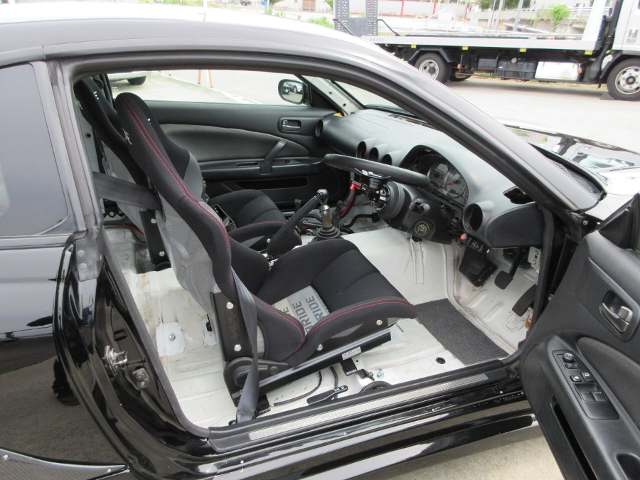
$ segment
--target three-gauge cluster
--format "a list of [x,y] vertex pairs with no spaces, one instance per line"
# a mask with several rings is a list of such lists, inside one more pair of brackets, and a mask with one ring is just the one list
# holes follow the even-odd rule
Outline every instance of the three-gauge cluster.
[[448,161],[442,156],[431,150],[426,149],[418,154],[404,161],[404,167],[416,171],[425,175],[429,178],[431,190],[439,196],[444,197],[453,203],[461,207],[465,206],[468,196],[468,186],[465,180],[459,171]]
[[430,184],[436,192],[443,194],[452,201],[462,206],[466,203],[468,192],[468,187],[464,179],[457,169],[446,160],[441,160],[431,165],[426,174],[430,180]]

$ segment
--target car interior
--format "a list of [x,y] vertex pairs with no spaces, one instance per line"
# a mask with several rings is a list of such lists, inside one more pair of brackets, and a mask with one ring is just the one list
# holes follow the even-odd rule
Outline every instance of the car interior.
[[[382,98],[351,85],[318,77],[269,73],[275,101],[231,97],[221,102],[214,87],[178,79],[180,72],[148,72],[143,85],[111,80],[106,73],[78,80],[74,87],[77,120],[102,206],[108,240],[186,419],[203,428],[223,427],[252,418],[253,412],[243,411],[243,386],[259,377],[258,418],[384,389],[514,354],[530,328],[540,262],[544,222],[541,211],[528,195],[480,158],[442,132]],[[109,326],[113,343],[118,344],[118,318]],[[181,86],[191,92],[206,91],[201,98],[178,94]]]

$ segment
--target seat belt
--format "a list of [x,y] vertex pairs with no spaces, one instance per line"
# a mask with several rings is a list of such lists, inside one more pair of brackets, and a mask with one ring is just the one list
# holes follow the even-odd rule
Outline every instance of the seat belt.
[[156,222],[154,211],[161,209],[161,203],[157,196],[151,189],[105,174],[93,172],[94,184],[99,197],[119,203],[140,207],[140,218],[146,239],[147,246],[152,263],[158,268],[162,265],[166,266],[168,261],[160,232]]
[[[254,297],[232,269],[233,276],[238,296],[238,302],[251,347],[252,359],[238,405],[236,418],[237,424],[253,420],[258,401],[259,388],[257,331],[258,327],[257,318],[257,310]],[[118,178],[96,172],[93,172],[94,182],[97,192],[100,197],[150,210],[161,210],[161,205],[156,195],[149,189]]]
[[257,310],[255,300],[253,296],[239,278],[232,268],[232,272],[235,283],[238,296],[238,301],[251,346],[252,356],[252,360],[249,369],[241,394],[237,409],[236,420],[238,424],[252,420],[254,418],[259,396],[259,386],[257,332],[258,327],[257,318]]
[[126,204],[149,210],[161,210],[161,205],[160,201],[157,197],[150,189],[113,176],[97,172],[93,172],[94,184],[99,197],[117,202]]

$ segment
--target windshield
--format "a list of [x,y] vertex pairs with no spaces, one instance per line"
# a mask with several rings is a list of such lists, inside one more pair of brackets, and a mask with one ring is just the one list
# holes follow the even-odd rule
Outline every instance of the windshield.
[[363,89],[344,82],[331,80],[319,77],[301,76],[299,78],[323,93],[326,98],[330,99],[338,105],[344,114],[351,114],[363,108],[369,108],[390,109],[404,113],[405,111],[391,102],[380,96]]
[[401,108],[382,97],[368,91],[343,82],[335,81],[334,83],[338,85],[363,106],[375,105],[376,106],[390,106],[396,108]]

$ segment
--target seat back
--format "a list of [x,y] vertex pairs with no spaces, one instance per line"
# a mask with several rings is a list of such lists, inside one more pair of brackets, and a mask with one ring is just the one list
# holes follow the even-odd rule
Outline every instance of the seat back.
[[[115,108],[105,96],[104,92],[90,76],[79,81],[73,88],[82,114],[93,130],[96,154],[101,172],[125,181],[134,183],[144,187],[148,187],[148,178],[133,159],[127,147],[127,142],[123,135]],[[146,238],[148,250],[153,264],[158,268],[165,268],[167,264],[167,249],[164,245],[158,226],[154,222],[154,212],[118,201],[118,206],[137,227],[142,231]]]
[[[144,101],[134,94],[122,93],[116,99],[116,109],[132,157],[148,177],[158,193],[164,208],[156,215],[166,242],[172,252],[174,269],[180,282],[209,313],[214,309],[211,303],[205,301],[206,293],[214,293],[216,286],[234,304],[238,305],[238,295],[233,276],[233,270],[250,292],[255,294],[263,283],[269,272],[269,265],[264,256],[230,238],[222,221],[212,209],[202,199],[192,179],[196,178],[193,163],[198,164],[188,152],[171,141],[162,130],[154,116]],[[265,357],[278,361],[285,359],[304,343],[304,330],[298,321],[256,298],[259,325],[264,338]],[[265,332],[275,332],[269,338]],[[204,257],[203,250],[207,253],[208,261]]]
[[[104,173],[131,182],[144,186],[148,185],[147,177],[131,157],[121,130],[116,110],[105,96],[102,90],[90,76],[77,82],[73,89],[79,104],[81,113],[94,130],[94,135],[97,135],[96,152],[99,158],[99,163],[104,169]],[[139,229],[146,233],[145,224],[141,217],[141,209],[137,207],[119,203],[119,207]],[[108,148],[103,149],[100,141]]]
[[[212,266],[208,255],[200,242],[192,231],[169,204],[163,201],[163,212],[156,212],[156,221],[165,245],[165,249],[179,282],[209,314],[213,315],[210,294],[213,284]],[[108,149],[101,160],[106,174],[147,187],[149,183],[148,177],[131,156],[115,109],[106,98],[102,90],[90,76],[78,82],[73,90],[80,103],[82,114]],[[190,153],[171,142],[169,147],[186,186],[193,196],[200,198],[203,192],[202,175],[197,161]],[[120,208],[143,232],[147,233],[141,217],[141,208],[122,204]]]

